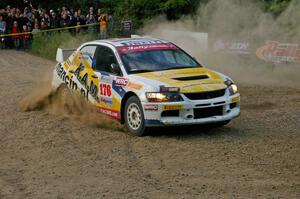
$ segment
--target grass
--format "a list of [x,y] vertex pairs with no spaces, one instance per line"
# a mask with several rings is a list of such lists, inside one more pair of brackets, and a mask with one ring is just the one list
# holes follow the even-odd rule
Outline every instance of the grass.
[[84,42],[90,41],[92,40],[99,39],[97,34],[79,34],[75,36],[68,32],[61,32],[59,33],[39,33],[33,36],[33,40],[32,40],[30,52],[36,55],[49,59],[54,60],[56,55],[57,48],[76,48],[81,44]]

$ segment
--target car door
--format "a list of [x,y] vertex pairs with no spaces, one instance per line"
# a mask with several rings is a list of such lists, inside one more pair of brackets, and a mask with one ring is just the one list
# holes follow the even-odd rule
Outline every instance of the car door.
[[[122,84],[126,85],[125,84],[126,80],[121,77],[122,76],[121,72],[116,74],[111,69],[111,65],[113,64],[118,67],[120,67],[115,55],[114,51],[110,47],[102,45],[98,45],[96,49],[95,54],[93,60],[94,61],[93,68],[95,72],[99,77],[99,97],[100,107],[103,112],[116,118],[120,119],[121,117],[120,111],[121,107],[121,102],[122,98],[125,94],[123,87],[122,89]],[[120,82],[124,79],[125,82]]]
[[99,78],[94,71],[92,67],[94,62],[93,58],[96,50],[97,49],[97,45],[85,45],[87,46],[83,46],[80,50],[73,53],[68,60],[70,66],[68,70],[68,76],[70,80],[69,87],[74,90],[78,91],[84,97],[91,102],[97,105],[99,105],[100,102],[99,97]]

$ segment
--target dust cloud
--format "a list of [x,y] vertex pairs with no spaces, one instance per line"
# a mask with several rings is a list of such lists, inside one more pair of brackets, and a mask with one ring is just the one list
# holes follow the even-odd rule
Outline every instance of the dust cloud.
[[19,105],[19,109],[24,112],[31,111],[35,111],[42,110],[47,112],[53,115],[61,117],[66,119],[70,119],[73,123],[79,126],[85,126],[96,127],[114,130],[120,130],[124,131],[124,127],[118,121],[103,114],[93,105],[86,101],[79,93],[73,92],[67,88],[60,87],[56,90],[53,90],[50,82],[41,82],[38,87],[32,90],[32,92],[20,101]]
[[[275,63],[266,62],[260,59],[256,55],[257,48],[264,45],[266,41],[278,41],[282,43],[292,43],[299,44],[300,36],[300,0],[293,0],[282,14],[278,16],[273,16],[269,13],[263,12],[263,5],[257,1],[239,0],[212,0],[205,4],[201,4],[196,15],[192,16],[186,16],[177,21],[171,22],[167,21],[163,16],[161,16],[151,21],[146,27],[141,30],[141,34],[149,35],[174,42],[191,54],[196,57],[201,64],[207,67],[227,74],[240,83],[264,84],[265,83],[295,84],[299,85],[300,81],[299,75],[300,69],[299,61],[297,64]],[[246,45],[248,52],[244,52],[239,54],[217,52],[214,48],[216,44],[219,40],[226,41],[235,42],[239,44]],[[187,34],[188,31],[193,32],[203,32],[208,33],[208,49],[204,51],[200,52],[201,47],[198,42]]]

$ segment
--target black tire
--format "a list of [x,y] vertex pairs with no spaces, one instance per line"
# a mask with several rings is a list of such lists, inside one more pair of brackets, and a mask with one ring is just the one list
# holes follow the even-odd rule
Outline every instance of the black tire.
[[125,125],[129,132],[137,136],[143,136],[146,134],[146,130],[144,116],[143,109],[141,104],[140,101],[137,96],[130,96],[125,105],[124,115]]

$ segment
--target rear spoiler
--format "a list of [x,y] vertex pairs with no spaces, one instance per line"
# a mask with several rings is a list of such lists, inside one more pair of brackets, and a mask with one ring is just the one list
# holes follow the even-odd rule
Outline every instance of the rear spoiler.
[[59,48],[57,50],[56,57],[56,61],[60,63],[64,62],[65,60],[65,56],[67,52],[74,51],[77,49],[75,48],[69,48],[65,49]]

